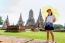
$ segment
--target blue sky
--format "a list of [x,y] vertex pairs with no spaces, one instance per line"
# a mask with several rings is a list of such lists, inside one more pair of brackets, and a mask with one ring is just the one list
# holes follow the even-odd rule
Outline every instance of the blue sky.
[[[23,18],[23,22],[24,20],[25,24],[28,18],[30,8],[31,10],[32,8],[34,12],[34,16],[35,20],[36,21],[38,17],[40,8],[44,7],[48,5],[53,7],[56,8],[59,13],[60,16],[59,17],[57,21],[56,22],[57,24],[61,24],[64,25],[65,21],[64,22],[65,18],[65,7],[64,3],[65,5],[65,0],[0,0],[0,16],[4,17],[3,18],[3,20],[5,20],[8,14],[9,18],[10,24],[14,24],[12,23],[16,24],[18,21],[20,14],[21,13]],[[45,18],[43,15],[43,20]]]

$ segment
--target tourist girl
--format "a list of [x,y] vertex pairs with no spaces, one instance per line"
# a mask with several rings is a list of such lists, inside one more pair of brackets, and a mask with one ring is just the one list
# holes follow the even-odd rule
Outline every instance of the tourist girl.
[[47,42],[49,43],[49,34],[51,34],[52,39],[52,43],[54,43],[54,36],[53,31],[54,29],[53,24],[56,20],[56,19],[51,10],[52,9],[48,9],[47,11],[48,15],[45,19],[45,29],[47,32]]

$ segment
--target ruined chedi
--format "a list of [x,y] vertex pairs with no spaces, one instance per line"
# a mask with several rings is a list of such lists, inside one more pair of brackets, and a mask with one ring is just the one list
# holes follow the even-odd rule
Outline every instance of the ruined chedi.
[[42,28],[43,30],[44,25],[44,21],[42,15],[41,10],[40,8],[39,16],[35,25],[37,28]]
[[5,20],[2,28],[4,29],[8,28],[6,27],[10,25],[8,15],[7,16],[6,20]]

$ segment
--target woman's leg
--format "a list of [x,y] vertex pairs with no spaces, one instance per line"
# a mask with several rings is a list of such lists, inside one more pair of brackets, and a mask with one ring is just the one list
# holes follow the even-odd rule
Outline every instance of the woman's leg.
[[49,30],[47,30],[47,41],[49,41]]
[[54,35],[52,30],[51,29],[50,33],[52,37],[52,41],[54,42]]

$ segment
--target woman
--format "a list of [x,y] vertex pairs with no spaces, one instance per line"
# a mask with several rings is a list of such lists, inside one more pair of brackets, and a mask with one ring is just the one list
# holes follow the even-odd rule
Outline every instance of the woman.
[[47,9],[48,15],[45,20],[45,29],[47,32],[47,42],[49,43],[49,34],[51,34],[52,38],[52,43],[54,43],[54,36],[53,31],[54,29],[53,24],[56,20],[56,19],[51,10],[52,9],[48,9],[48,11]]

